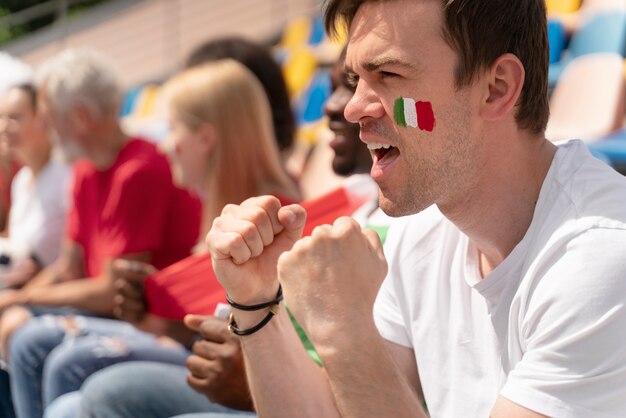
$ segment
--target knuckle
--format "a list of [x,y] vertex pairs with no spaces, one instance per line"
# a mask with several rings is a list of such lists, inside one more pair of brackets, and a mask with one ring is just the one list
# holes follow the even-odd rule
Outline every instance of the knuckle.
[[224,245],[226,249],[233,249],[235,250],[244,248],[246,246],[243,235],[238,234],[233,234],[231,235],[225,239]]
[[231,214],[236,213],[239,208],[239,205],[236,205],[231,203],[225,205],[222,210],[222,215]]
[[255,240],[258,236],[258,231],[255,225],[251,223],[246,223],[239,232],[240,234],[246,242],[251,242]]
[[267,213],[263,208],[256,206],[249,208],[249,213],[248,211],[247,219],[251,222],[258,225],[267,222],[268,218]]

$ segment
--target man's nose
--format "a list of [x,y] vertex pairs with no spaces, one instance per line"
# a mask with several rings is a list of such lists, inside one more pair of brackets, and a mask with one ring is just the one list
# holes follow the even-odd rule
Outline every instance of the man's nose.
[[379,119],[385,115],[385,109],[377,93],[362,79],[360,79],[354,94],[348,103],[345,109],[344,114],[347,120],[353,123],[357,123],[365,119]]

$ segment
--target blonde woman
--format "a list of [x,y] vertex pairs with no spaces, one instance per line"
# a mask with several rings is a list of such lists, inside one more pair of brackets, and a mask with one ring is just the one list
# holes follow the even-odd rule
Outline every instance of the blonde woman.
[[281,165],[279,153],[273,131],[268,100],[260,83],[248,69],[234,60],[226,59],[191,68],[181,73],[166,83],[165,92],[168,104],[170,130],[167,145],[171,154],[175,179],[180,184],[197,190],[204,202],[203,233],[226,204],[240,202],[251,196],[272,194],[288,202],[299,201],[299,192]]
[[[203,201],[202,238],[225,204],[240,202],[251,196],[270,194],[277,196],[285,203],[298,202],[299,192],[280,164],[279,152],[273,135],[270,110],[263,88],[249,70],[233,60],[222,60],[186,70],[165,83],[171,130],[165,146],[171,155],[175,181],[198,192]],[[98,370],[111,364],[129,360],[145,360],[182,364],[189,353],[181,356],[182,346],[191,347],[193,332],[182,325],[182,316],[164,314],[159,317],[147,313],[143,285],[146,276],[155,272],[149,265],[133,261],[117,260],[114,267],[118,272],[115,315],[153,333],[170,335],[181,344],[168,340],[166,345],[160,338],[138,338],[127,333],[116,337],[123,350],[115,350],[110,359],[94,346],[94,341],[81,341],[80,337],[47,361],[43,392],[47,394],[47,405],[61,395],[79,390],[82,381]],[[201,297],[212,294],[211,288],[220,288],[209,279],[213,273],[209,256],[204,254],[199,244],[199,253],[156,273],[150,281],[153,297],[149,302],[152,312],[188,304],[195,307],[207,302]],[[199,278],[209,286],[206,292],[181,293],[181,283]],[[176,299],[176,303],[163,303],[162,292]],[[100,343],[105,349],[110,344],[110,337]],[[82,370],[79,376],[70,371]],[[60,416],[48,411],[48,416]]]

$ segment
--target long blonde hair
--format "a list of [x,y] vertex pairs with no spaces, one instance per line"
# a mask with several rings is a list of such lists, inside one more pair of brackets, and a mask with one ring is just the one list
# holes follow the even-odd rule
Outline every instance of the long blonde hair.
[[250,197],[262,194],[273,194],[283,196],[294,201],[299,199],[299,193],[293,181],[289,178],[281,164],[279,150],[274,136],[269,102],[259,81],[245,66],[231,59],[224,59],[185,70],[166,83],[165,89],[170,104],[185,125],[195,130],[200,123],[207,122],[213,126],[217,138],[207,160],[206,189],[202,191],[204,196],[203,223],[204,233],[226,204],[233,203],[237,204]]

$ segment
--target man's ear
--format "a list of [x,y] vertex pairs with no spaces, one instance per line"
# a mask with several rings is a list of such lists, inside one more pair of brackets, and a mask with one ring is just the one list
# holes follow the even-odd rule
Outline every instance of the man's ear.
[[506,116],[516,105],[524,85],[525,73],[524,67],[520,60],[513,54],[508,53],[501,56],[492,64],[487,73],[487,89],[484,95],[484,99],[481,105],[481,116],[486,120],[491,121],[495,121]]
[[75,131],[82,135],[87,135],[93,127],[92,120],[93,122],[93,116],[90,110],[85,106],[79,104],[72,109],[70,115],[70,123],[72,123]]

